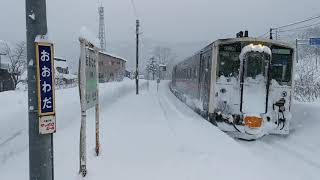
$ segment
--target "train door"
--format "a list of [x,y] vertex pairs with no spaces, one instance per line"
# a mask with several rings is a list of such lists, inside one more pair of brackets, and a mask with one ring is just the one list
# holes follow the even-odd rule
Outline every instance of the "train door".
[[211,64],[210,62],[211,56],[206,53],[202,53],[200,56],[200,71],[199,75],[200,95],[200,100],[203,104],[203,111],[207,112],[208,110],[209,95],[210,79],[210,73],[211,75],[210,69],[211,71],[210,64]]
[[241,61],[242,70],[241,79],[242,94],[241,97],[241,112],[248,115],[258,115],[265,114],[267,110],[267,104],[268,86],[269,82],[268,77],[268,71],[270,64],[270,55],[265,53],[257,52],[247,52],[243,57]]
[[202,96],[201,96],[203,89],[202,81],[202,77],[203,73],[202,73],[204,68],[203,65],[202,57],[202,53],[200,53],[199,62],[199,67],[198,71],[199,69],[198,78],[198,98],[202,103]]

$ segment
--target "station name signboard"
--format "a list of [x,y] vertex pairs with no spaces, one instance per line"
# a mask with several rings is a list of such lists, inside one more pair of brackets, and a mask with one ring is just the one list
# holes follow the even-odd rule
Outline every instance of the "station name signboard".
[[39,134],[48,134],[56,132],[55,111],[55,92],[54,61],[53,44],[49,43],[45,43],[41,42],[42,43],[36,43],[36,57],[37,79],[37,86],[38,104],[39,126]]
[[97,56],[96,52],[92,49],[90,48],[86,48],[85,70],[85,76],[86,80],[85,93],[86,104],[85,106],[87,110],[95,106],[97,102],[97,66]]
[[320,38],[310,38],[309,43],[311,45],[318,45],[319,47],[320,43]]

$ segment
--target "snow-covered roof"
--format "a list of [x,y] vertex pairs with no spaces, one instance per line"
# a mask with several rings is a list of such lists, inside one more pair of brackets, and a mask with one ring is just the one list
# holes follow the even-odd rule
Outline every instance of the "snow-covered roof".
[[71,74],[63,74],[56,71],[55,73],[55,77],[58,78],[62,78],[71,80],[72,79],[76,79],[79,77],[77,75]]
[[2,69],[7,69],[8,70],[9,69],[9,65],[10,64],[6,63],[1,62],[0,67]]
[[58,67],[65,68],[63,69],[68,68],[68,65],[65,59],[59,58],[55,58],[54,64],[55,68]]
[[119,56],[115,55],[112,54],[107,52],[101,51],[98,52],[100,53],[111,57],[122,60],[126,62],[127,62],[127,60]]

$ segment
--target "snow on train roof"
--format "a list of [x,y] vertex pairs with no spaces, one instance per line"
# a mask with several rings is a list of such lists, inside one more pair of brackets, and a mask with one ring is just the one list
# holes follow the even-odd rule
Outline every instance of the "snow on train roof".
[[271,39],[262,38],[252,37],[244,37],[240,38],[233,38],[219,39],[215,41],[212,43],[210,44],[226,44],[234,42],[255,42],[266,43],[278,45],[287,47],[288,48],[292,48],[293,50],[293,45],[289,43],[282,41],[275,40]]

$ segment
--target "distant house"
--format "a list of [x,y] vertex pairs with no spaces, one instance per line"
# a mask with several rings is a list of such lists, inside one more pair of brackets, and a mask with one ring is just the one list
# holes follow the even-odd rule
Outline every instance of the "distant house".
[[13,90],[15,89],[13,80],[11,76],[11,73],[9,73],[8,69],[6,69],[1,66],[0,67],[0,92],[5,91]]
[[66,59],[60,58],[54,58],[55,75],[56,85],[59,87],[69,85],[75,85],[77,81],[77,76],[70,73],[68,65]]
[[134,78],[133,75],[133,73],[127,70],[125,70],[125,77],[132,79]]
[[99,52],[99,82],[103,83],[106,82],[118,81],[122,81],[126,74],[125,70],[126,68],[126,60],[120,57],[103,52]]

